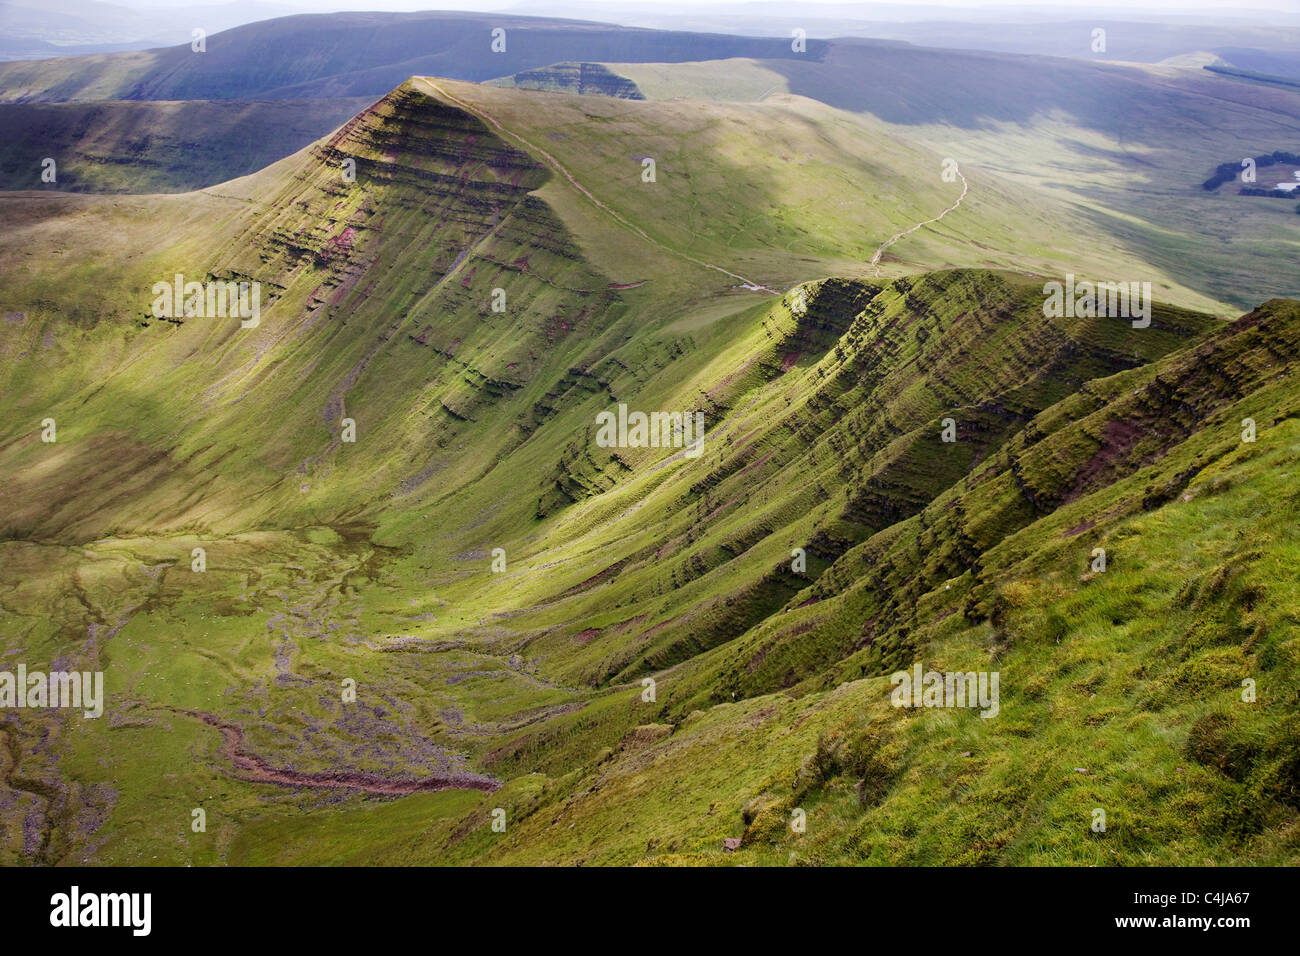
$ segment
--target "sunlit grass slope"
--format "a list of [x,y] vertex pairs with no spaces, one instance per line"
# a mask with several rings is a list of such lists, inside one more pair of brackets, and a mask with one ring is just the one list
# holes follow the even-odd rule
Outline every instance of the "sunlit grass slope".
[[[1246,307],[1268,296],[1300,294],[1293,266],[1300,248],[1300,222],[1291,202],[1239,195],[1240,182],[1207,193],[1201,186],[1218,165],[1280,150],[1293,151],[1300,126],[1300,92],[1252,84],[1207,73],[1195,61],[1188,66],[1119,64],[846,41],[834,44],[826,56],[778,63],[742,60],[680,64],[610,64],[652,100],[684,97],[780,103],[792,94],[816,99],[850,113],[868,115],[892,135],[957,160],[965,172],[994,176],[1014,194],[1050,198],[1066,209],[1065,234],[1088,238],[1094,245],[1115,244],[1136,254],[1129,271],[1136,275],[1152,269],[1211,298]],[[1048,247],[1060,248],[1060,235]]]
[[[637,102],[414,79],[324,140],[247,178],[181,196],[5,195],[0,290],[0,482],[0,652],[7,663],[105,672],[105,715],[7,710],[0,717],[4,862],[187,863],[987,863],[1293,862],[1296,856],[1296,385],[1300,303],[1273,299],[1230,324],[1213,317],[1214,304],[1172,281],[1142,330],[1125,319],[1049,319],[1040,275],[1133,268],[1132,253],[1060,230],[1052,206],[972,171],[972,204],[900,243],[879,277],[866,265],[879,242],[953,201],[938,159],[859,119],[801,98],[760,105]],[[1001,673],[1001,713],[890,708],[888,673],[915,663]],[[151,316],[152,284],[175,275],[261,282],[261,320]],[[704,450],[605,448],[594,442],[596,415],[619,405],[704,414]],[[657,157],[655,183],[641,181],[644,157]],[[425,780],[453,789],[396,794]]]

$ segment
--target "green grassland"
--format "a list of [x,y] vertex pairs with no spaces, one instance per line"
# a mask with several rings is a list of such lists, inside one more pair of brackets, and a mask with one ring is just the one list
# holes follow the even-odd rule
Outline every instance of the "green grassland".
[[1291,204],[1238,195],[1231,186],[1209,193],[1200,187],[1218,164],[1293,146],[1300,131],[1300,94],[1207,74],[1196,61],[1185,66],[1086,63],[1075,60],[1034,61],[1001,55],[837,42],[826,57],[800,62],[730,61],[686,64],[606,64],[633,82],[650,100],[695,97],[723,100],[781,102],[788,94],[810,97],[879,122],[888,133],[957,160],[966,172],[994,174],[1012,192],[1051,196],[1068,207],[1068,232],[1123,245],[1159,271],[1207,296],[1245,309],[1266,297],[1300,294],[1293,266],[1300,248],[1300,227]]
[[[943,161],[953,154],[922,150],[875,119],[835,109],[815,100],[770,98],[761,104],[686,100],[639,102],[442,82],[445,89],[487,113],[570,169],[582,170],[581,182],[604,202],[664,244],[778,289],[820,275],[871,276],[869,263],[876,248],[893,234],[939,213],[960,195],[961,182],[943,180]],[[1227,315],[1232,307],[1193,291],[1144,258],[1142,248],[1080,229],[1075,208],[964,166],[971,192],[961,206],[933,228],[916,233],[886,253],[881,271],[885,275],[960,264],[1022,271],[1045,276],[1079,274],[1147,276],[1161,299]],[[570,226],[587,256],[608,275],[627,276],[628,264],[645,259],[644,243],[636,235],[612,236],[607,218],[559,176],[538,192]],[[656,159],[656,183],[641,182],[642,160]],[[669,258],[664,264],[679,274],[682,263]],[[644,267],[630,282],[655,275]],[[621,73],[636,78],[637,70],[619,64]]]
[[[939,178],[943,158],[882,122],[797,95],[755,103],[655,99],[653,78],[622,67],[649,102],[414,78],[326,138],[252,175],[191,194],[161,196],[14,193],[1,197],[0,481],[0,661],[105,671],[105,716],[7,710],[0,721],[0,859],[7,863],[1119,864],[1296,862],[1298,813],[1296,474],[1300,474],[1299,303],[1276,298],[1227,323],[1233,296],[1211,297],[1118,236],[1070,230],[1071,204],[1049,191],[963,164],[971,192],[951,215],[893,245],[877,276],[868,263],[882,241],[952,204],[961,186]],[[1121,320],[1045,317],[1042,281],[1065,273],[1152,278],[1158,300],[1149,329]],[[935,668],[1000,671],[1001,714],[891,708],[888,674],[918,661]],[[175,274],[262,282],[262,321],[150,315],[151,285]],[[705,414],[704,453],[596,446],[594,416],[616,405]],[[375,784],[438,778],[484,784],[396,795]],[[300,782],[260,778],[249,757]],[[1095,547],[1110,555],[1104,574],[1089,570]],[[57,442],[40,441],[42,419],[56,419]],[[958,441],[940,441],[942,419],[954,419]]]

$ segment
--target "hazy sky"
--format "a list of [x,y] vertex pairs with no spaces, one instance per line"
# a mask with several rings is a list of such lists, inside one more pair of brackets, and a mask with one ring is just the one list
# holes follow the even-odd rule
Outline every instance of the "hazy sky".
[[[1238,0],[1234,2],[1219,0],[1059,0],[998,0],[994,3],[978,0],[896,0],[888,6],[945,7],[958,11],[984,8],[1017,7],[1085,14],[1101,8],[1131,12],[1146,10],[1175,14],[1180,12],[1221,10],[1239,17],[1248,10],[1275,10],[1300,13],[1300,0]],[[270,4],[318,12],[342,10],[507,10],[517,6],[527,7],[531,12],[544,14],[548,3],[543,0],[389,0],[268,0]],[[682,0],[576,0],[568,3],[557,0],[556,7],[587,6],[615,11],[620,7],[674,7],[697,10],[702,7],[739,6],[752,0],[704,0],[700,4]],[[848,17],[871,19],[871,4],[856,0],[816,0],[815,6],[843,6]],[[196,0],[115,0],[123,5],[142,7],[191,6]],[[806,4],[798,0],[784,0],[780,5],[794,17]],[[197,0],[217,4],[224,0]]]

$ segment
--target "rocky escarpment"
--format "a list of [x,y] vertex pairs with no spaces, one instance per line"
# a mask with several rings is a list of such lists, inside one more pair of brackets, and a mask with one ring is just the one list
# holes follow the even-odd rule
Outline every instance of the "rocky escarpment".
[[[673,485],[673,514],[651,543],[623,556],[618,578],[649,606],[667,588],[680,599],[671,619],[648,613],[587,679],[626,679],[688,659],[756,627],[863,543],[902,527],[989,461],[1036,416],[1092,382],[1145,364],[1206,334],[1213,326],[1209,317],[1157,306],[1150,329],[1134,330],[1124,320],[1057,321],[1043,315],[1041,284],[1003,273],[960,269],[879,283],[833,278],[797,286],[760,318],[760,348],[697,395],[711,428],[707,469],[692,469],[688,487]],[[589,443],[577,442],[555,475],[561,505],[599,492],[623,478],[619,465],[635,464],[636,451],[593,457]],[[978,561],[979,551],[997,542],[996,529],[960,527],[944,548],[954,574]],[[828,657],[852,652],[857,629],[827,646]],[[827,583],[826,596],[847,587],[860,565],[839,565],[847,576]],[[806,551],[807,568],[791,574],[788,555],[795,543]],[[621,379],[602,373],[591,384],[620,394]],[[719,602],[709,583],[725,575],[729,582],[726,599]],[[754,558],[758,554],[787,557],[780,567]],[[950,515],[941,509],[927,523],[946,521]],[[951,424],[953,441],[943,439],[944,424]],[[904,620],[900,604],[888,620]]]
[[[120,288],[97,291],[98,297],[129,304],[135,330],[133,374],[152,381],[174,372],[180,355],[202,362],[184,399],[166,405],[175,422],[148,428],[154,454],[122,456],[124,473],[150,463],[169,474],[150,479],[159,499],[185,500],[183,469],[167,457],[176,435],[192,435],[193,447],[227,464],[208,470],[212,483],[239,482],[248,468],[267,476],[295,474],[259,507],[304,507],[314,492],[334,496],[329,509],[379,507],[392,497],[461,488],[531,437],[538,423],[533,407],[559,388],[569,369],[592,364],[605,350],[600,337],[620,335],[621,292],[587,263],[564,223],[534,191],[552,176],[537,160],[490,131],[479,119],[407,84],[370,106],[327,139],[244,180],[222,185],[201,199],[215,211],[193,241],[161,246],[143,269],[123,274]],[[261,307],[257,327],[243,328],[229,316],[182,316],[170,321],[149,316],[151,284],[177,275],[195,281],[232,279],[258,284]],[[15,526],[53,533],[100,511],[115,494],[112,481],[95,477],[88,457],[85,478],[66,468],[67,481],[77,481],[76,503],[57,518],[33,512]],[[344,419],[354,421],[368,450],[359,467],[338,468]],[[217,496],[216,521],[235,516],[251,498]],[[463,442],[477,449],[474,458],[447,456]],[[234,464],[234,453],[258,460]]]

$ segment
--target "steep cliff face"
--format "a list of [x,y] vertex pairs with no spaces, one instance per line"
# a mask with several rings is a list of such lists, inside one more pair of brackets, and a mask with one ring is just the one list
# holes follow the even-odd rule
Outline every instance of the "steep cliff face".
[[[585,767],[577,782],[524,804],[543,817],[615,831],[630,799],[641,811],[624,850],[593,850],[560,834],[542,855],[549,859],[635,859],[644,853],[677,863],[717,861],[723,835],[738,836],[750,859],[954,863],[1046,859],[1178,858],[1159,833],[1177,833],[1215,859],[1287,860],[1294,851],[1272,837],[1270,822],[1297,818],[1296,726],[1289,687],[1296,673],[1294,609],[1285,595],[1300,568],[1294,477],[1298,457],[1300,302],[1274,299],[1230,324],[1157,309],[1149,339],[1115,322],[1060,328],[1003,308],[1022,299],[1018,281],[958,271],[868,294],[862,313],[880,337],[862,336],[882,351],[855,371],[875,370],[875,391],[910,376],[882,411],[888,421],[902,425],[930,390],[956,389],[979,374],[1025,381],[1000,438],[974,437],[981,449],[946,482],[938,421],[908,443],[918,456],[912,487],[933,489],[918,508],[899,497],[899,517],[820,567],[809,551],[807,573],[796,572],[788,550],[868,489],[857,477],[818,477],[810,455],[759,479],[693,501],[682,492],[673,503],[691,517],[673,542],[697,562],[673,563],[654,550],[631,555],[559,598],[574,604],[603,591],[618,613],[572,637],[578,659],[604,644],[596,660],[655,675],[658,700],[638,707],[630,680],[580,710],[528,728],[487,755],[497,773]],[[999,719],[952,711],[904,712],[890,706],[888,674],[921,660],[926,668],[999,671],[1003,680]],[[747,521],[781,482],[798,489],[815,479],[832,493],[785,511],[785,526],[757,527]],[[1060,350],[1075,356],[1058,374],[1098,374],[1033,413],[1034,374]],[[688,770],[727,778],[709,791],[732,815],[714,825],[708,798],[683,807],[675,779]],[[1121,807],[1123,845],[1096,846],[1087,817],[1095,805]],[[945,363],[915,347],[964,323],[971,326],[963,360]],[[629,601],[628,577],[652,578],[673,567],[669,602]],[[527,860],[546,826],[533,826],[510,848],[446,850],[496,860]],[[945,815],[955,829],[930,829],[932,788],[961,790]],[[667,739],[633,750],[625,743],[649,717],[674,731]],[[823,830],[809,839],[789,831],[790,813],[812,805]],[[1190,816],[1160,801],[1173,776],[1194,808]],[[989,342],[997,314],[1015,315],[1009,340]],[[699,591],[682,576],[716,579],[712,599],[691,603]],[[1243,706],[1242,687],[1273,687],[1266,704]],[[778,449],[813,424],[773,429]],[[921,323],[911,338],[888,320],[896,315]],[[728,509],[739,493],[745,521],[728,523]],[[822,434],[850,425],[854,402]],[[871,487],[874,501],[893,504],[889,485]],[[763,553],[770,564],[744,564],[745,549]],[[846,442],[827,446],[841,460],[854,449]],[[642,652],[634,661],[617,653],[630,642]],[[1025,780],[1025,766],[1043,767],[1042,780]],[[653,835],[667,824],[675,836],[657,844]],[[800,524],[800,508],[812,509],[820,519]],[[913,297],[895,313],[890,294]],[[1096,778],[1079,788],[1076,766]],[[981,346],[1003,362],[977,361]],[[657,619],[656,605],[680,616]]]
[[[538,423],[537,404],[608,335],[618,335],[619,293],[586,263],[566,229],[534,192],[550,175],[536,159],[505,143],[470,115],[405,86],[376,103],[325,140],[255,175],[196,198],[215,208],[186,240],[129,256],[130,267],[91,284],[68,283],[68,296],[58,305],[17,289],[6,306],[26,319],[5,329],[21,359],[5,373],[19,382],[26,364],[49,359],[29,347],[83,308],[92,341],[82,360],[98,352],[112,365],[118,325],[130,315],[130,361],[107,373],[81,419],[114,422],[118,438],[83,460],[84,444],[58,480],[79,487],[57,518],[35,498],[11,518],[15,532],[89,534],[105,526],[112,487],[94,477],[121,452],[121,471],[151,466],[153,518],[138,510],[127,524],[158,527],[195,520],[184,504],[195,467],[210,471],[206,482],[281,487],[253,510],[322,506],[352,513],[398,495],[420,494],[435,470],[443,490],[469,480],[525,440]],[[151,284],[180,274],[188,281],[258,282],[261,314],[256,329],[229,318],[152,314]],[[207,499],[204,521],[248,521],[252,495],[226,493]],[[344,418],[353,419],[367,455],[339,470]],[[170,400],[140,418],[121,395],[166,390]],[[36,448],[22,443],[6,447],[4,465],[19,476]],[[59,387],[25,396],[44,415],[60,415]],[[443,452],[473,434],[473,452],[449,464]],[[177,196],[167,211],[193,200]],[[291,487],[278,476],[294,473]]]
[[[802,599],[813,605],[798,640],[800,667],[808,667],[810,653],[831,667],[825,682],[888,671],[912,659],[925,616],[921,600],[946,582],[962,578],[962,613],[975,622],[999,616],[999,596],[1016,564],[1053,539],[1090,541],[1098,524],[1111,524],[1179,499],[1190,484],[1244,447],[1235,407],[1265,407],[1272,425],[1294,415],[1298,402],[1285,396],[1284,382],[1291,381],[1295,338],[1300,332],[1300,306],[1276,299],[1198,342],[1151,363],[1089,381],[1039,413],[1014,424],[1003,441],[948,486],[936,489],[923,506],[839,556]],[[766,644],[761,663],[736,680],[751,688],[779,679],[786,653],[780,641]],[[885,489],[875,490],[884,501],[891,501]],[[942,450],[929,445],[931,461]]]
[[[624,607],[627,626],[587,638],[571,665],[584,680],[623,680],[681,663],[760,624],[856,547],[920,514],[991,459],[1037,415],[1094,381],[1145,364],[1210,332],[1215,319],[1158,306],[1150,329],[1136,330],[1122,319],[1062,321],[1043,316],[1041,284],[1005,274],[960,270],[877,283],[830,279],[796,287],[753,322],[748,353],[696,381],[692,407],[703,411],[711,429],[700,463],[679,468],[636,502],[642,514],[654,514],[653,533],[603,551],[618,573],[591,583],[567,606],[575,626],[601,604]],[[644,453],[594,449],[587,434],[560,462],[581,491],[568,494],[566,505],[606,491],[644,469]],[[952,540],[960,561],[976,559],[963,533]],[[807,570],[788,571],[794,546],[806,552]],[[619,391],[620,377],[609,375],[610,388]],[[817,590],[799,600],[822,599]],[[557,594],[571,584],[557,579]]]

